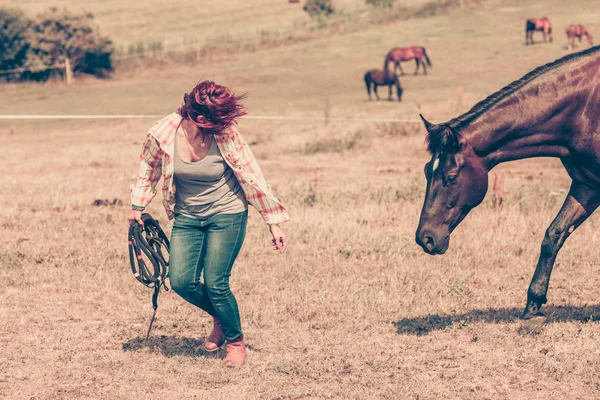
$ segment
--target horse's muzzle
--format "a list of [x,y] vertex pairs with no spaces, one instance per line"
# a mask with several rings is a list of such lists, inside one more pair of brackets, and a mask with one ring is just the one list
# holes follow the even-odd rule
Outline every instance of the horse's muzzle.
[[418,231],[417,230],[416,239],[417,244],[421,246],[425,252],[431,255],[439,255],[444,254],[447,250],[449,246],[449,242],[450,236],[448,235],[442,236],[441,238],[436,236],[432,231],[426,230]]

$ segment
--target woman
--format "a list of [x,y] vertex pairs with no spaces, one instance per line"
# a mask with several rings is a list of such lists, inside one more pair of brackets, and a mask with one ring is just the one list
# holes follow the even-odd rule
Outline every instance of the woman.
[[132,192],[132,210],[128,220],[142,224],[141,213],[156,194],[156,184],[163,177],[163,204],[170,220],[175,218],[171,238],[169,276],[172,289],[186,300],[210,314],[214,320],[213,330],[205,341],[205,349],[210,352],[215,351],[227,341],[225,366],[238,366],[244,364],[246,353],[237,302],[229,287],[229,278],[233,264],[240,250],[245,236],[247,220],[247,203],[253,205],[263,217],[270,230],[273,249],[283,253],[287,246],[286,237],[279,224],[289,220],[286,210],[271,192],[252,152],[236,128],[236,119],[246,114],[246,110],[240,103],[244,96],[235,96],[230,89],[210,81],[201,81],[189,94],[185,94],[183,104],[178,111],[165,117],[150,129],[144,142],[138,180]]

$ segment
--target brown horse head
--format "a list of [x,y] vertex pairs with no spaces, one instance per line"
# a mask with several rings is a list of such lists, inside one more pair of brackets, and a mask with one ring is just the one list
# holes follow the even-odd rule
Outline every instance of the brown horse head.
[[425,173],[427,181],[427,187],[419,224],[416,234],[416,242],[429,254],[444,254],[448,247],[450,234],[465,217],[469,211],[483,201],[488,187],[488,170],[484,163],[483,159],[476,155],[469,143],[455,130],[450,125],[442,124],[431,124],[421,115],[428,133],[429,149],[432,155],[431,160],[425,166]]
[[553,41],[553,33],[551,24],[550,20],[546,17],[543,17],[543,23],[544,27],[543,30],[548,32],[548,38],[550,43],[554,42]]
[[591,34],[587,28],[583,27],[584,33],[587,37],[587,39],[590,45],[593,45],[593,38]]

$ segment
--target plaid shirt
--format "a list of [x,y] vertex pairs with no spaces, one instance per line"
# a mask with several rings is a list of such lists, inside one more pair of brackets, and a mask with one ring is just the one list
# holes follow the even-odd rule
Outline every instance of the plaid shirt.
[[[144,142],[140,160],[139,176],[131,194],[133,209],[143,210],[157,194],[156,186],[163,176],[163,204],[170,220],[174,217],[173,208],[175,204],[174,164],[173,159],[175,134],[182,120],[181,116],[176,113],[172,113],[159,121],[149,130]],[[288,213],[282,204],[272,193],[265,179],[251,150],[235,127],[231,126],[219,135],[215,135],[216,142],[225,161],[234,173],[249,203],[257,209],[267,224],[278,224],[289,220]]]

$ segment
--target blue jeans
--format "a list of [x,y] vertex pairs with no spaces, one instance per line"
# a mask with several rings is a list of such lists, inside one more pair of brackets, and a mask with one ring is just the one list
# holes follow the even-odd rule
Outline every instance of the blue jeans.
[[[170,246],[169,276],[172,289],[187,301],[219,319],[226,339],[230,342],[243,337],[237,301],[230,289],[229,283],[232,267],[243,243],[245,236],[247,223],[247,211],[235,214],[222,214],[213,216],[206,219],[198,219],[177,214],[175,220],[172,231]],[[203,274],[203,282],[200,281]]]

